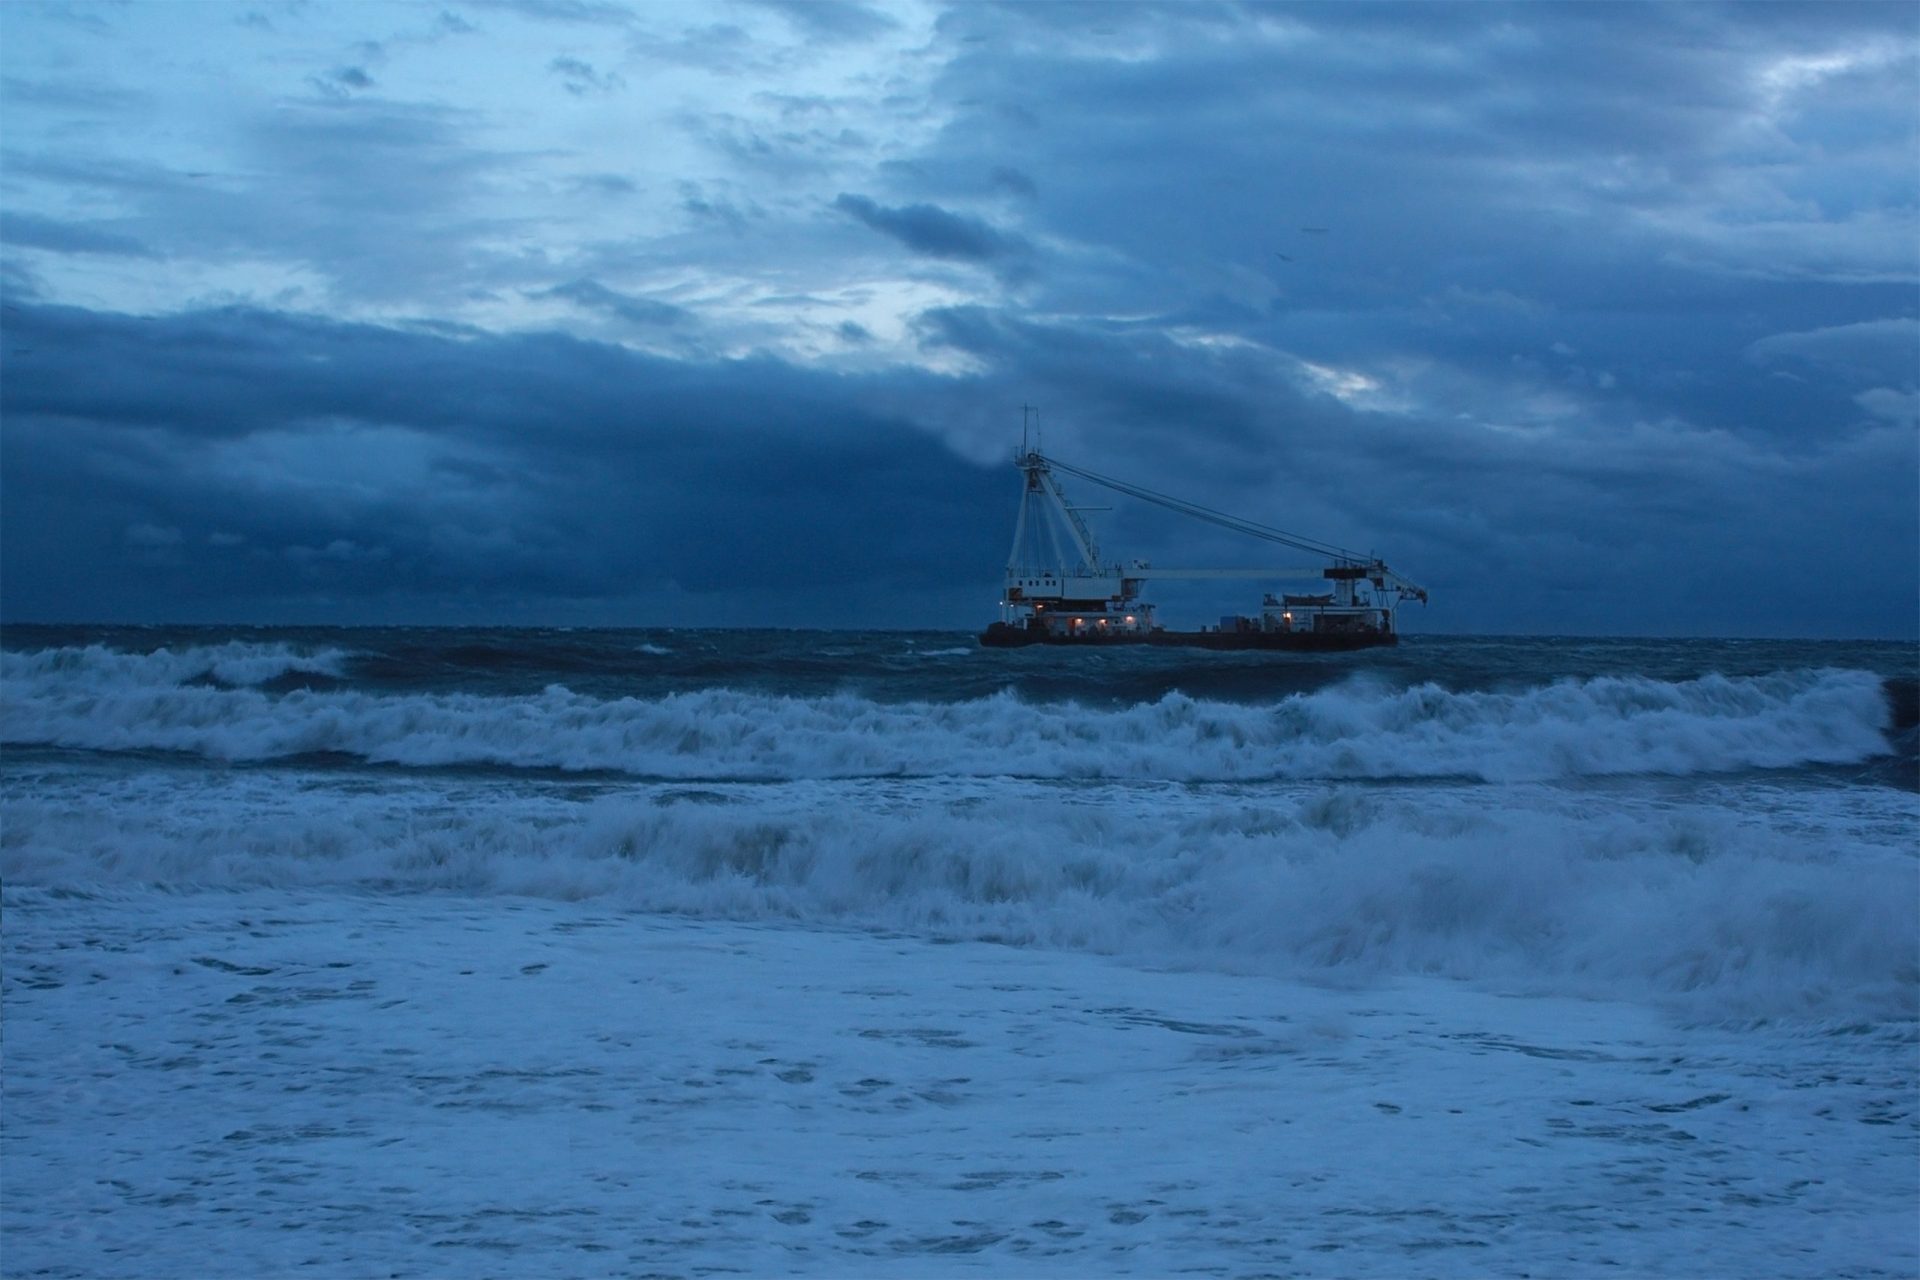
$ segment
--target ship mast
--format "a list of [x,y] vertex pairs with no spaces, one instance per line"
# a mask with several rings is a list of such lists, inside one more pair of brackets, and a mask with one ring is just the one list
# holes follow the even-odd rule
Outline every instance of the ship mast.
[[[1079,512],[1084,509],[1071,503],[1055,478],[1049,460],[1036,449],[1024,451],[1015,461],[1025,477],[1014,545],[1007,566],[1009,574],[1058,566],[1079,576],[1102,576],[1106,571],[1101,562],[1098,545]],[[1032,559],[1035,550],[1027,537],[1029,529],[1044,530],[1054,558],[1043,561]],[[1058,536],[1064,532],[1074,559],[1064,557]],[[1038,506],[1037,520],[1032,512]]]

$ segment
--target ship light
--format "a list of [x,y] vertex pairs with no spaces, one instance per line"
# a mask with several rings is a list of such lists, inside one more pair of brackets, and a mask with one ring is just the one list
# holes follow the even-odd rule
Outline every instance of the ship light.
[[1125,619],[1126,623],[1133,624],[1136,620],[1133,615],[1128,615]]

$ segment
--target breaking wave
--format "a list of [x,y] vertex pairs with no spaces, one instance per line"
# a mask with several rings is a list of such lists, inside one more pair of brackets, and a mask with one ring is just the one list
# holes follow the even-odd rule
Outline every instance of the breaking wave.
[[500,798],[420,806],[389,795],[339,797],[328,805],[178,805],[161,817],[151,804],[14,804],[0,854],[9,894],[46,889],[112,891],[114,887],[318,888],[533,896],[716,918],[859,928],[1100,952],[1155,963],[1369,981],[1396,975],[1444,975],[1512,991],[1665,1001],[1708,1021],[1771,1016],[1914,1018],[1920,861],[1828,831],[1782,831],[1771,817],[1699,808],[1626,812],[1409,803],[1392,792],[1335,787],[1282,800],[1141,813],[1097,804],[1061,805],[1030,797],[987,806],[931,804],[903,814],[846,807],[776,814],[757,807],[605,797],[583,806]]
[[10,705],[19,699],[87,698],[120,691],[202,685],[224,688],[270,687],[289,676],[314,675],[344,681],[351,653],[334,647],[307,651],[283,644],[234,641],[213,645],[130,653],[98,644],[0,655],[0,684]]
[[886,703],[849,693],[805,698],[716,687],[646,699],[590,697],[555,684],[536,694],[375,693],[345,684],[347,653],[236,643],[138,655],[93,646],[4,655],[4,742],[108,751],[169,751],[240,763],[329,754],[381,765],[597,771],[664,779],[765,780],[899,775],[1217,781],[1458,777],[1503,782],[1634,773],[1691,774],[1860,762],[1888,752],[1889,707],[1880,676],[1832,669],[1672,681],[1630,677],[1567,679],[1514,692],[1452,691],[1430,684],[1400,689],[1359,679],[1265,703],[1231,703],[1171,695],[1117,708],[1024,701],[1007,692],[963,702]]

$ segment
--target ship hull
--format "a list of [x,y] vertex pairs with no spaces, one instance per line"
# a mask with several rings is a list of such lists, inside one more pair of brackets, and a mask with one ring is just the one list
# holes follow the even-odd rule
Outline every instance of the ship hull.
[[1394,632],[1307,632],[1229,631],[1183,632],[1160,630],[1133,633],[1061,635],[994,622],[978,637],[982,647],[1013,648],[1041,645],[1082,648],[1139,645],[1190,647],[1217,650],[1246,650],[1312,652],[1350,651],[1398,644]]

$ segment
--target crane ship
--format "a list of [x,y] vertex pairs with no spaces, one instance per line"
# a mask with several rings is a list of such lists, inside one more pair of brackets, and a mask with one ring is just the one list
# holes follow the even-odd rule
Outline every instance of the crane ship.
[[[979,636],[983,646],[1159,644],[1226,650],[1342,651],[1397,644],[1395,609],[1405,599],[1427,602],[1427,591],[1390,570],[1382,560],[1230,515],[1073,465],[1023,445],[1014,462],[1024,477],[1013,546],[1006,568],[1000,618]],[[1056,473],[1062,473],[1183,515],[1305,553],[1325,562],[1314,568],[1161,568],[1142,560],[1106,561],[1080,512],[1095,509],[1070,503]],[[1322,590],[1266,591],[1258,614],[1230,615],[1192,632],[1163,629],[1142,593],[1155,580],[1211,580],[1276,583],[1311,579]]]

